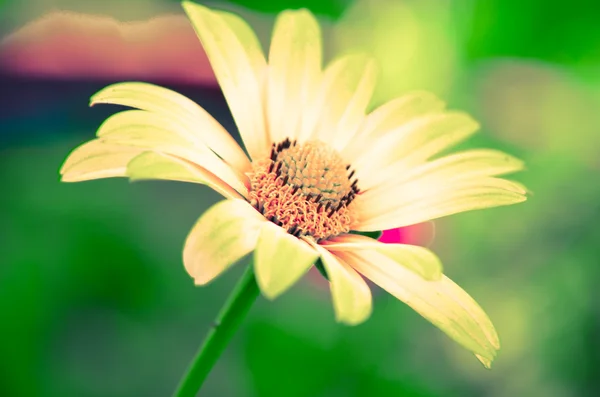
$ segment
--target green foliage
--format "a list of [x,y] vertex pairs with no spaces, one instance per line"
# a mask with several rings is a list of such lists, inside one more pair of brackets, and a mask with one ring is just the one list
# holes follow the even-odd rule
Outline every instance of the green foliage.
[[318,15],[333,18],[339,18],[343,12],[346,6],[350,4],[352,0],[277,0],[273,1],[251,0],[234,0],[230,2],[252,10],[267,13],[276,13],[286,9],[293,9],[306,8]]
[[382,235],[382,232],[380,231],[363,232],[357,231],[352,231],[349,233],[356,234],[366,236],[372,238],[376,240]]
[[326,269],[325,269],[321,259],[319,258],[315,264],[315,266],[319,272],[323,277],[329,281],[329,278]]

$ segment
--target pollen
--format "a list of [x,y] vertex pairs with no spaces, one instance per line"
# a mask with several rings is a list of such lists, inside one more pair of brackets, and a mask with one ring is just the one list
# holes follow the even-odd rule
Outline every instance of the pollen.
[[253,162],[253,169],[249,174],[251,185],[249,196],[251,204],[269,220],[285,229],[294,236],[309,236],[318,241],[347,232],[353,219],[352,202],[359,192],[357,180],[352,178],[354,173],[337,152],[326,144],[319,141],[309,141],[299,145],[287,139],[272,146],[270,157]]

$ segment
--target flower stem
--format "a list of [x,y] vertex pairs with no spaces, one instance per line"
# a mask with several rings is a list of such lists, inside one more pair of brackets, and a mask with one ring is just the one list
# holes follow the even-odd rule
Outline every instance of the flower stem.
[[260,292],[256,282],[252,263],[250,263],[224,305],[195,357],[175,392],[174,397],[192,397],[196,396],[207,376],[250,309]]

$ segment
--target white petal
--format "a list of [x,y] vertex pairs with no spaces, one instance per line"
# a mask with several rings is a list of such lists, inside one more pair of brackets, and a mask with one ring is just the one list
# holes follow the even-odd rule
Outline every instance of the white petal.
[[191,21],[208,57],[247,149],[253,159],[269,153],[271,142],[265,127],[264,117],[265,111],[263,106],[264,94],[264,80],[266,72],[266,62],[259,42],[255,34],[245,21],[235,15],[226,12],[214,11],[192,2],[185,1],[181,4]]
[[342,150],[342,155],[352,163],[360,154],[364,153],[365,149],[379,139],[403,125],[418,117],[431,113],[438,113],[444,109],[445,104],[434,95],[430,93],[422,91],[418,91],[410,93],[387,102],[376,109],[367,116],[356,137]]
[[487,178],[476,178],[457,183],[444,183],[438,184],[422,183],[418,180],[414,182],[400,185],[386,192],[380,191],[375,195],[359,194],[353,203],[358,214],[357,223],[351,226],[353,230],[365,231],[384,230],[411,225],[453,214],[473,210],[515,204],[526,200],[526,190],[521,184],[503,179],[489,177]]
[[439,281],[427,281],[396,263],[386,256],[374,251],[364,250],[349,252],[341,252],[337,254],[356,270],[405,303],[448,335],[457,342],[474,353],[486,366],[490,364],[499,348],[499,342],[497,334],[489,318],[477,303],[463,290],[444,275]]
[[423,247],[405,244],[382,243],[366,236],[351,234],[344,234],[325,241],[321,244],[327,249],[333,252],[343,251],[372,250],[378,252],[395,261],[398,265],[403,266],[419,275],[427,280],[439,280],[442,276],[443,271],[441,262],[437,256],[431,251]]
[[203,144],[196,141],[187,134],[186,130],[171,117],[146,111],[134,110],[129,110],[112,115],[101,125],[97,133],[100,139],[108,143],[134,147],[163,153],[184,159],[200,166],[224,181],[245,196],[249,186],[249,181],[247,177],[234,169],[215,154]]
[[181,159],[166,154],[154,152],[143,152],[134,158],[128,163],[126,173],[132,180],[168,180],[190,182],[204,184],[210,187],[227,198],[243,198],[242,194],[234,189],[228,184],[203,167],[193,164]]
[[356,168],[358,181],[367,180],[379,170],[397,162],[402,161],[406,169],[419,165],[435,155],[472,135],[478,128],[478,124],[468,115],[456,112],[446,112],[419,117],[401,126],[370,145],[351,165]]
[[340,58],[329,65],[325,71],[322,82],[316,97],[307,113],[303,116],[300,135],[301,140],[313,139],[322,141],[330,144],[340,151],[352,138],[356,133],[364,118],[376,83],[376,69],[374,61],[370,58],[361,54],[352,54]]
[[456,153],[407,169],[405,161],[401,160],[381,170],[377,174],[361,182],[361,189],[372,194],[377,190],[387,191],[392,187],[418,180],[422,183],[436,184],[461,181],[473,178],[502,175],[519,171],[524,169],[524,162],[503,152],[489,149],[476,149]]
[[255,253],[254,263],[257,282],[266,298],[272,299],[284,292],[309,270],[318,257],[317,252],[305,242],[289,234],[280,227],[270,222],[266,222],[262,225]]
[[68,157],[61,168],[62,182],[74,182],[113,177],[129,177],[133,180],[142,179],[154,179],[173,180],[205,184],[228,198],[242,198],[241,194],[219,178],[203,168],[176,157],[136,148],[107,143],[100,140],[92,140],[76,148]]
[[265,222],[265,218],[244,200],[226,200],[218,203],[209,208],[199,219],[190,232],[186,240],[183,252],[183,259],[186,270],[194,280],[196,285],[202,285],[207,284],[255,248],[257,241],[261,224]]
[[174,118],[163,114],[140,110],[125,110],[109,116],[100,126],[96,134],[100,138],[106,141],[119,141],[120,144],[128,145],[129,144],[136,145],[140,139],[144,139],[155,146],[166,145],[174,147],[185,147],[196,152],[203,153],[210,152],[210,149],[200,141],[186,128]]
[[279,142],[287,138],[294,141],[298,134],[299,123],[306,112],[306,108],[312,104],[320,77],[322,60],[321,31],[318,23],[307,9],[284,11],[277,16],[273,32],[269,55],[268,71],[267,114],[269,122],[269,129],[273,142]]
[[158,114],[171,121],[173,126],[178,125],[177,131],[185,130],[187,138],[199,145],[207,146],[240,172],[244,172],[250,169],[250,163],[243,151],[227,131],[211,116],[205,110],[189,99],[178,93],[168,89],[147,83],[135,82],[128,82],[114,84],[104,88],[91,98],[91,105],[103,103],[122,105],[152,112]]
[[337,321],[351,325],[356,325],[362,323],[370,316],[372,309],[372,298],[370,289],[363,278],[358,274],[340,258],[323,247],[309,241],[309,242],[319,253],[330,282],[332,297]]
[[69,155],[60,169],[61,179],[64,182],[74,182],[113,177],[122,177],[126,176],[126,168],[129,161],[141,153],[141,150],[106,143],[99,140],[93,140],[83,144],[72,151]]

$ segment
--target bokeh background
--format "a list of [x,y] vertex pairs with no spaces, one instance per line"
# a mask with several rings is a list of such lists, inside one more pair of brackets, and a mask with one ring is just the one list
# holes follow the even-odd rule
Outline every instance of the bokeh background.
[[[450,107],[470,111],[482,124],[482,132],[462,146],[500,148],[527,160],[528,171],[516,176],[534,192],[529,201],[516,206],[466,213],[437,221],[433,247],[444,261],[446,272],[478,300],[495,323],[503,345],[492,371],[485,370],[476,359],[403,304],[376,288],[373,318],[356,328],[335,324],[327,286],[313,273],[275,302],[260,299],[205,383],[204,396],[318,397],[333,396],[418,396],[563,397],[600,395],[600,76],[600,4],[595,0],[548,1],[544,0],[238,0],[228,3],[215,1],[207,4],[240,13],[250,21],[266,45],[275,14],[282,9],[308,7],[322,20],[328,60],[344,51],[367,50],[376,56],[382,73],[373,106],[410,89],[429,89],[448,101]],[[152,397],[170,395],[243,267],[236,267],[205,288],[195,288],[182,266],[181,252],[185,236],[199,215],[220,197],[206,187],[172,182],[91,181],[79,184],[60,184],[57,170],[71,149],[92,137],[102,120],[117,109],[107,106],[87,108],[90,95],[114,81],[144,80],[176,89],[204,106],[237,137],[232,119],[203,52],[176,0],[5,0],[0,2],[0,319],[0,396]],[[420,242],[419,229],[401,232],[402,239]]]

